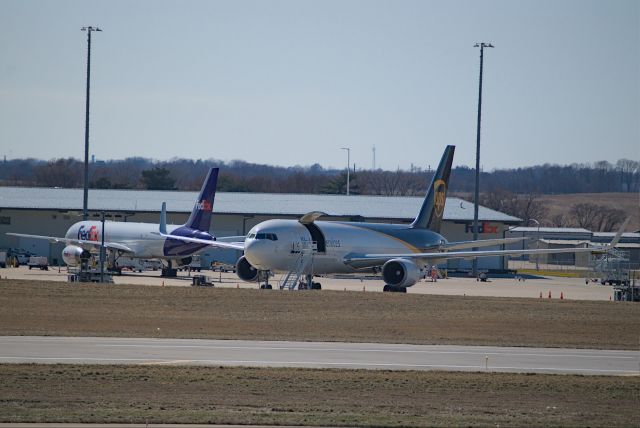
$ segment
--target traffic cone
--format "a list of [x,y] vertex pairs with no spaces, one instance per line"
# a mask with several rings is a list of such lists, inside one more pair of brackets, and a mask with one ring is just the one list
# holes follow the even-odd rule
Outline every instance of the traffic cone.
[[563,300],[563,292],[561,292],[560,296],[560,300]]
[[365,286],[363,286],[363,290],[361,291],[365,292],[366,290],[365,291]]
[[162,285],[164,288],[165,285],[164,281],[162,281]]
[[548,295],[548,299],[551,299],[552,298],[551,291],[549,291]]
[[543,297],[542,292],[540,292],[540,294],[539,298],[542,299]]

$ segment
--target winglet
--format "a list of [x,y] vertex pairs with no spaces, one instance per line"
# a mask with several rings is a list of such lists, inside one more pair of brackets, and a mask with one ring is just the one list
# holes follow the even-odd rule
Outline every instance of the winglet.
[[159,230],[162,235],[166,235],[167,231],[166,226],[166,202],[162,202],[162,204],[160,216],[160,221]]
[[631,216],[630,216],[626,218],[626,219],[619,229],[609,245],[610,248],[614,248],[619,242],[621,238],[623,233],[631,219]]

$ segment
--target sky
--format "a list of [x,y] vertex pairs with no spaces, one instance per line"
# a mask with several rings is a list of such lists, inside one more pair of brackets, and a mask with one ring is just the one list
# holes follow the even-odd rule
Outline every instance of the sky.
[[485,49],[482,104],[481,163],[483,170],[550,164],[592,163],[599,160],[640,159],[640,2],[633,0],[410,1],[406,0],[156,1],[143,0],[77,1],[0,0],[0,155],[10,159],[31,157],[39,159],[84,158],[87,37],[82,26],[98,26],[104,31],[92,33],[90,153],[98,159],[122,159],[128,157],[239,160],[285,166],[320,164],[325,167],[346,167],[348,146],[352,167],[372,169],[374,145],[376,168],[388,169],[436,166],[445,145],[457,145],[455,165],[475,166],[479,62],[478,42],[492,43],[496,48]]

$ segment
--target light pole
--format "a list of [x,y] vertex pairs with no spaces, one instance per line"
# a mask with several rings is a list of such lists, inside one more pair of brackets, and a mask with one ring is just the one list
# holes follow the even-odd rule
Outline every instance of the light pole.
[[348,151],[347,152],[348,159],[347,162],[347,188],[346,193],[348,197],[350,193],[350,148],[344,147],[340,149]]
[[[536,250],[540,249],[539,248],[540,236],[540,224],[538,220],[531,218],[527,221],[530,222],[535,222],[537,225],[537,231]],[[536,271],[539,271],[539,254],[536,254]]]
[[[478,240],[478,226],[479,194],[479,180],[480,158],[480,141],[482,93],[483,65],[483,51],[485,47],[493,48],[492,44],[482,42],[474,45],[474,47],[480,47],[480,61],[479,84],[478,110],[477,123],[477,133],[476,156],[475,186],[474,207],[473,236],[473,240]],[[477,258],[473,258],[472,273],[474,277],[477,277],[478,271],[478,265]],[[478,249],[475,247],[474,251]]]
[[105,256],[104,245],[105,235],[104,237],[105,219],[105,213],[103,210],[101,213],[101,236],[100,259],[100,282],[103,283],[104,281],[104,260]]
[[91,33],[94,31],[102,31],[101,28],[88,26],[81,29],[81,31],[87,31],[87,67],[86,90],[86,104],[85,127],[85,149],[84,172],[84,182],[83,205],[83,220],[87,221],[88,215],[88,171],[89,149],[89,117],[90,95],[90,69],[91,47]]

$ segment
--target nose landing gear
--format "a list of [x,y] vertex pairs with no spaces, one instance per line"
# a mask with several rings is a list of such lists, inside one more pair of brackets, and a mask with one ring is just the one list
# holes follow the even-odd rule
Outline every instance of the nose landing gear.
[[270,271],[266,270],[262,270],[258,271],[258,282],[265,282],[260,285],[260,289],[272,289],[272,285],[270,284],[269,283]]

